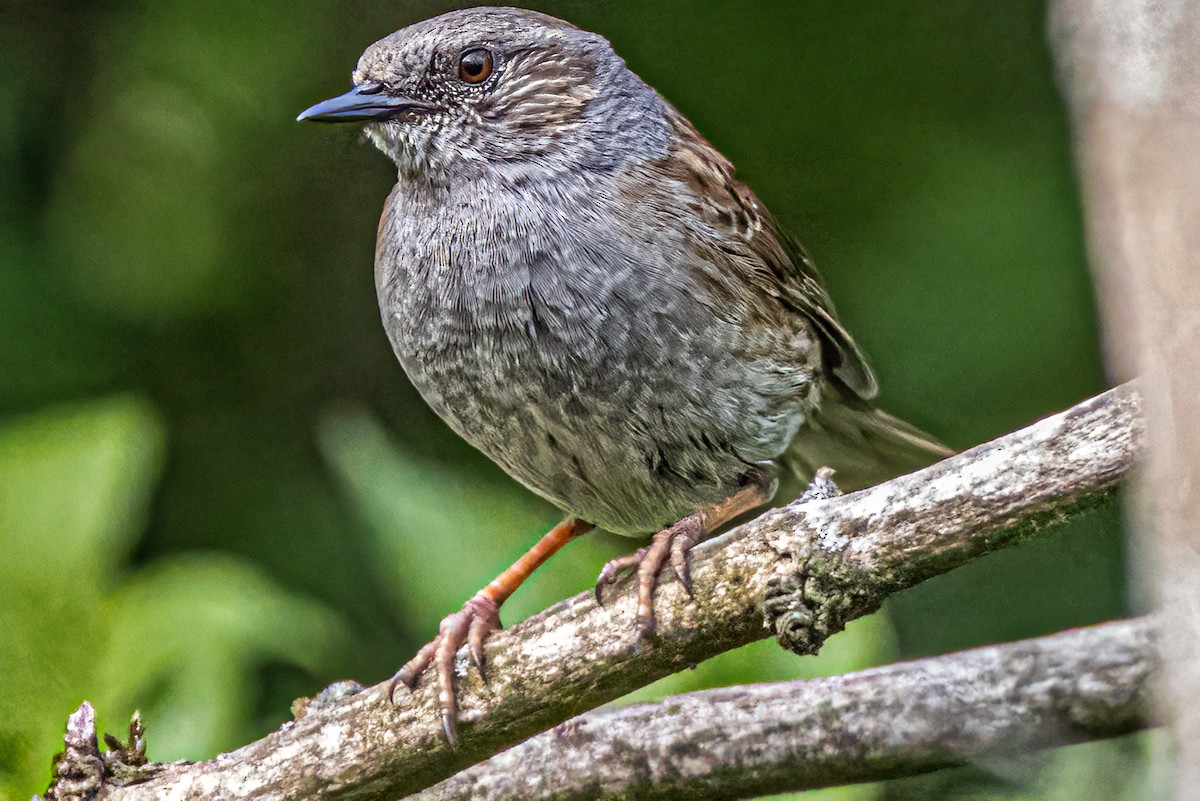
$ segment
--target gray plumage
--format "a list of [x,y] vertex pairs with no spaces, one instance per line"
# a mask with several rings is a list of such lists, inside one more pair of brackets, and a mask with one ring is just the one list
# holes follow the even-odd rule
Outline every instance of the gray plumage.
[[[733,168],[678,112],[628,69],[604,38],[535,12],[487,8],[456,11],[406,28],[369,47],[354,72],[354,84],[412,101],[411,111],[367,124],[368,135],[398,166],[398,182],[388,199],[379,230],[375,276],[384,326],[399,360],[421,394],[453,429],[529,488],[574,516],[620,534],[648,534],[733,493],[756,467],[804,472],[829,463],[844,485],[859,486],[932,460],[946,451],[919,432],[874,409],[875,378],[836,316],[819,278],[803,253],[786,246],[766,208],[733,175]],[[476,85],[459,79],[460,58],[472,48],[485,48],[493,59],[491,75]]]

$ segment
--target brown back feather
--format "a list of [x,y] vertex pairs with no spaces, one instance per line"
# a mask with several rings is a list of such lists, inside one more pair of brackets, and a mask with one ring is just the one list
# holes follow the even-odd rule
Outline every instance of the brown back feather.
[[681,115],[671,108],[671,122],[675,130],[676,151],[669,161],[680,174],[676,177],[695,191],[699,212],[707,224],[721,231],[722,246],[730,263],[746,268],[740,273],[746,288],[775,300],[788,312],[803,315],[814,327],[822,343],[824,371],[849,402],[872,406],[878,392],[876,379],[861,350],[838,320],[834,305],[812,260],[794,241],[781,235],[771,214],[750,189],[735,177],[734,166]]

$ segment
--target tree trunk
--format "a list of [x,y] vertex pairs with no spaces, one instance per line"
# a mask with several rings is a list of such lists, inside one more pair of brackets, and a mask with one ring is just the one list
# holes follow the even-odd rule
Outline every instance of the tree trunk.
[[1110,363],[1121,378],[1136,372],[1142,376],[1149,432],[1148,459],[1136,491],[1141,583],[1165,613],[1164,674],[1158,710],[1170,727],[1176,767],[1175,799],[1200,799],[1200,635],[1200,395],[1200,4],[1192,0],[1058,0],[1054,6],[1052,34],[1063,84],[1072,109],[1078,162],[1086,208],[1090,259],[1099,296]]

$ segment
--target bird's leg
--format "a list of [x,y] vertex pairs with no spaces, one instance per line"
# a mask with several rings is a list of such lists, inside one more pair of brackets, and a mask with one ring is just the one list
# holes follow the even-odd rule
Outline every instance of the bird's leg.
[[768,502],[773,495],[776,485],[774,477],[765,470],[756,470],[739,490],[721,502],[700,507],[696,511],[654,535],[650,545],[631,555],[616,558],[606,564],[599,575],[595,589],[597,601],[600,602],[603,587],[615,582],[621,571],[637,566],[638,604],[636,628],[639,635],[652,635],[656,628],[653,599],[660,571],[669,558],[673,571],[690,597],[692,593],[690,570],[690,552],[692,547],[730,520]]
[[576,518],[567,518],[557,525],[512,565],[465,603],[461,610],[444,618],[435,639],[426,645],[394,675],[389,690],[389,697],[393,697],[399,683],[414,690],[420,676],[432,663],[435,667],[438,687],[438,704],[442,712],[443,729],[452,744],[456,737],[457,709],[454,682],[454,662],[457,651],[464,644],[469,644],[469,657],[483,676],[485,668],[484,644],[488,636],[501,629],[498,609],[536,569],[571,540],[591,530],[594,526]]

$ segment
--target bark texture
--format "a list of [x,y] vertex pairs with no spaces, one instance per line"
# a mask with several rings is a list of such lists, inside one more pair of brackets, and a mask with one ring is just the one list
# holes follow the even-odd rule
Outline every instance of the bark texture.
[[1145,726],[1151,707],[1151,675],[1156,663],[1155,634],[1148,620],[1116,622],[1042,638],[883,667],[827,679],[734,687],[673,697],[664,701],[581,715],[414,796],[414,801],[527,801],[552,797],[557,801],[598,801],[602,799],[730,799],[903,777],[964,763],[992,753],[1009,753],[1124,734]]
[[433,691],[428,685],[390,705],[386,682],[339,699],[311,705],[304,715],[259,741],[200,764],[168,766],[144,784],[104,788],[103,798],[125,801],[160,799],[392,799],[426,788],[464,768],[595,707],[713,655],[774,633],[795,651],[812,652],[850,619],[875,610],[887,595],[1009,544],[1078,508],[1097,502],[1132,465],[1141,441],[1139,395],[1128,385],[1088,400],[1071,409],[915,473],[855,494],[791,505],[771,511],[694,551],[694,602],[675,581],[664,582],[657,599],[659,636],[639,643],[632,637],[637,598],[627,582],[612,589],[601,608],[588,592],[562,602],[495,637],[488,647],[489,685],[467,670],[464,652],[459,657],[461,716],[458,747],[451,748],[443,738]]

